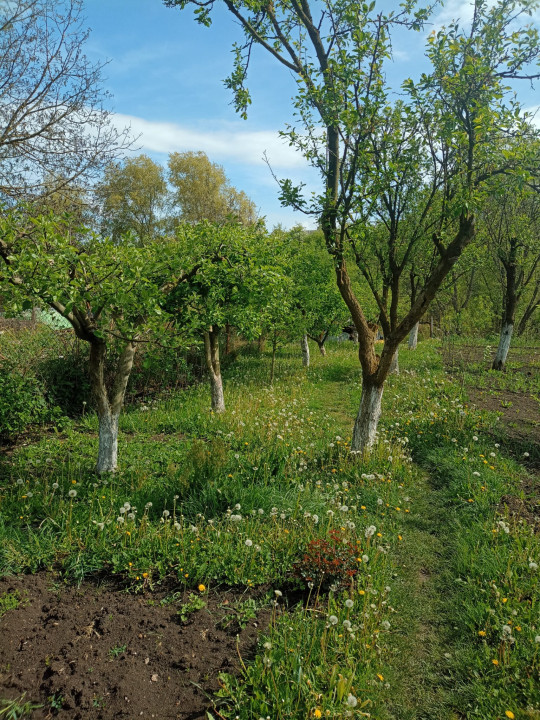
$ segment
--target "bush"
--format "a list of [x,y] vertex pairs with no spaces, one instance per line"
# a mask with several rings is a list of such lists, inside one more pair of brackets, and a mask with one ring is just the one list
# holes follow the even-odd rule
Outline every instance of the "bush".
[[48,416],[47,404],[38,379],[32,375],[23,375],[7,363],[0,367],[0,437],[10,438],[24,431],[29,425],[45,421]]

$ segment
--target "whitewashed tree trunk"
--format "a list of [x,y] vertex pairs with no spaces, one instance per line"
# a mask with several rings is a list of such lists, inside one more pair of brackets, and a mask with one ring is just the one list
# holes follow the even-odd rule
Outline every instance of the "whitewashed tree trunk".
[[351,450],[361,452],[368,450],[372,447],[376,439],[376,434],[378,423],[380,417],[383,392],[384,386],[376,386],[370,383],[364,381],[362,387],[362,393],[359,411],[355,421],[351,445]]
[[225,411],[225,407],[222,378],[221,375],[211,375],[210,379],[211,385],[211,402],[212,410],[219,413]]
[[225,411],[225,406],[219,354],[219,342],[220,328],[214,325],[210,330],[204,333],[205,355],[207,367],[209,372],[211,389],[211,408],[213,412],[220,413]]
[[304,334],[301,340],[302,358],[304,368],[310,366],[310,352],[307,334]]
[[99,438],[98,457],[96,467],[96,472],[100,474],[110,472],[115,472],[117,468],[118,450],[118,430],[119,414],[107,413],[108,414],[98,416],[99,424]]
[[513,324],[509,323],[504,323],[501,330],[500,340],[495,358],[493,362],[492,369],[499,370],[504,370],[508,353],[510,347],[513,331]]
[[112,388],[108,389],[105,376],[105,365],[107,350],[105,341],[95,338],[90,344],[90,360],[89,364],[92,393],[96,407],[99,424],[99,436],[98,457],[96,465],[96,472],[100,474],[117,471],[118,443],[118,430],[119,418],[124,402],[125,392],[133,364],[136,348],[135,342],[127,343],[119,359],[117,368],[113,379]]
[[408,349],[416,349],[418,340],[419,321],[413,327],[410,332],[408,342]]
[[392,360],[389,371],[389,374],[399,374],[399,347],[395,352],[392,358]]

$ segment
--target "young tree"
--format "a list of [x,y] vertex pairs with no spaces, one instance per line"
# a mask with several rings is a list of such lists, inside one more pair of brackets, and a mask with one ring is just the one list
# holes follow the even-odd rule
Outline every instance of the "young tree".
[[137,157],[126,159],[119,163],[111,163],[106,167],[103,178],[95,188],[95,195],[100,204],[101,228],[102,233],[110,236],[116,241],[131,230],[141,243],[150,242],[160,230],[162,217],[167,205],[168,193],[164,169],[144,154]]
[[[111,123],[109,115],[102,106],[106,96],[101,87],[100,65],[91,64],[83,53],[88,34],[82,23],[82,0],[5,0],[0,6],[0,197],[13,199],[28,198],[61,188],[75,179],[89,178],[127,146],[127,131],[119,133]],[[50,178],[60,181],[52,188]]]
[[[18,292],[13,298],[14,305],[39,301],[53,309],[69,322],[78,338],[90,344],[89,371],[93,399],[99,422],[99,443],[96,469],[98,473],[113,472],[117,466],[118,440],[118,423],[138,342],[148,320],[160,312],[157,302],[158,289],[149,277],[152,258],[147,249],[135,247],[129,238],[117,244],[79,228],[77,232],[68,231],[69,221],[48,216],[29,217],[19,213],[4,213],[0,219],[0,257],[5,271],[0,276],[0,286],[15,288]],[[110,368],[111,356],[114,367]]]
[[[245,82],[253,46],[259,45],[296,76],[299,90],[294,103],[302,131],[290,126],[284,134],[320,172],[324,188],[319,198],[310,204],[289,180],[281,181],[281,201],[317,215],[335,266],[337,284],[358,333],[363,393],[350,447],[362,452],[374,443],[384,385],[399,345],[425,313],[444,280],[474,236],[476,197],[493,175],[513,171],[526,159],[511,151],[506,159],[494,152],[510,134],[521,131],[518,106],[505,107],[502,100],[511,79],[538,77],[536,70],[527,69],[539,60],[538,32],[531,26],[518,27],[516,21],[532,6],[528,1],[501,0],[493,6],[482,0],[475,0],[473,21],[465,30],[456,23],[431,35],[427,53],[433,69],[417,83],[406,82],[412,114],[419,119],[423,146],[431,163],[423,185],[427,188],[435,187],[442,198],[440,224],[432,238],[438,259],[407,313],[388,330],[380,358],[375,351],[375,334],[353,289],[346,261],[346,252],[357,218],[365,219],[366,197],[362,190],[371,137],[378,137],[381,119],[389,115],[382,65],[391,51],[389,34],[393,23],[400,22],[419,28],[428,13],[420,11],[409,21],[405,15],[413,10],[411,1],[399,16],[373,15],[371,6],[352,0],[325,0],[317,4],[307,1],[225,0],[225,5],[244,29],[244,42],[235,47],[236,66],[227,83],[234,92],[237,109],[245,116],[250,98]],[[167,6],[195,6],[198,21],[209,26],[214,0],[163,0]]]
[[224,327],[231,324],[247,337],[257,337],[261,328],[261,309],[268,296],[267,289],[268,278],[272,273],[261,261],[265,235],[260,228],[227,223],[222,225],[205,222],[194,225],[184,224],[178,226],[172,248],[183,257],[183,263],[190,257],[198,270],[171,291],[165,302],[165,307],[185,336],[195,337],[203,340],[206,364],[209,373],[211,392],[211,407],[214,412],[225,412],[225,404],[220,357],[220,341]]
[[169,157],[169,180],[173,189],[173,201],[180,211],[179,218],[181,222],[195,223],[207,220],[213,223],[237,222],[242,224],[251,225],[258,221],[255,205],[243,191],[239,191],[231,186],[222,167],[210,161],[204,152],[195,152],[171,153]]

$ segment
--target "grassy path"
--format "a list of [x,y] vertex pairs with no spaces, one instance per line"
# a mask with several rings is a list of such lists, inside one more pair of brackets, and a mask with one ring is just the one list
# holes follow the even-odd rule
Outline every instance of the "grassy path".
[[393,652],[390,662],[392,670],[388,695],[388,718],[395,720],[448,720],[458,717],[452,712],[448,689],[449,677],[446,670],[452,650],[447,641],[449,628],[444,623],[443,598],[444,577],[448,551],[447,534],[449,529],[444,520],[445,512],[438,491],[432,487],[428,477],[419,472],[416,486],[410,492],[415,510],[404,519],[403,543],[399,546],[396,565],[397,581],[393,602],[398,612],[394,626]]
[[[416,467],[415,482],[408,490],[414,510],[403,518],[403,540],[392,559],[395,564],[396,583],[392,592],[392,604],[396,611],[391,643],[392,655],[386,658],[390,671],[386,678],[389,684],[386,704],[387,720],[456,720],[459,716],[453,712],[449,689],[451,679],[447,670],[452,651],[448,641],[449,634],[443,611],[445,572],[449,551],[449,536],[451,529],[441,493],[427,473]],[[314,392],[311,400],[315,405],[326,407],[346,435],[350,433],[350,425],[356,409],[354,396],[351,392],[352,376],[347,380],[334,369],[325,374],[324,396]]]

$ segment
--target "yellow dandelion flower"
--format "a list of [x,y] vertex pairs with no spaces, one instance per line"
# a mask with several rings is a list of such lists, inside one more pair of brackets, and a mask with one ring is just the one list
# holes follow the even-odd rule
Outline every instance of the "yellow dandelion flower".
[[486,631],[482,630],[480,630],[479,632],[478,630],[478,635],[482,637],[485,637],[486,635]]
[[201,583],[201,584],[198,585],[198,589],[201,593],[205,591],[206,589],[205,585]]
[[499,666],[499,661],[497,659],[493,659],[492,662],[493,664],[497,666],[498,664]]
[[380,681],[384,681],[384,677],[381,673],[377,674],[377,676]]
[[516,717],[515,716],[513,712],[509,710],[506,710],[505,713],[506,716],[512,720]]
[[313,713],[313,716],[316,718],[320,718],[322,717],[322,713],[320,709],[318,708],[316,708]]

